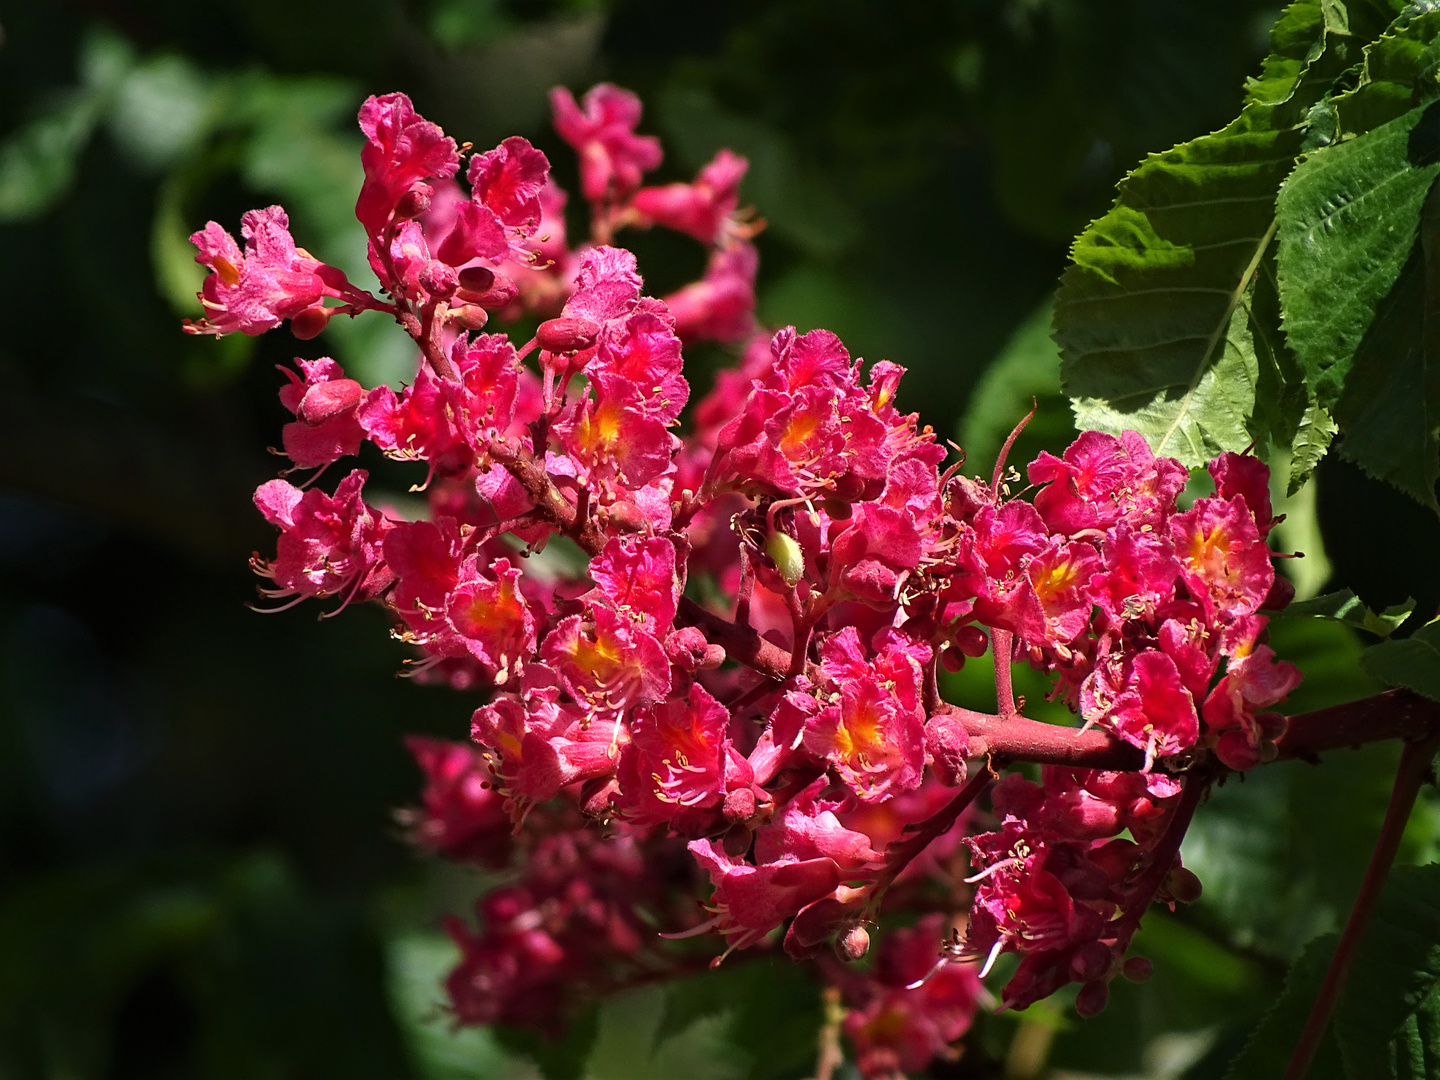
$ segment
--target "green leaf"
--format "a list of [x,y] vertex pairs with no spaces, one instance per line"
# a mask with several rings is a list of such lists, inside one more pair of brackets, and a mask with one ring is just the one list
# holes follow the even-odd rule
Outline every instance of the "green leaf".
[[1361,665],[1367,673],[1388,686],[1406,688],[1440,702],[1440,620],[1432,620],[1407,639],[1386,641],[1372,647],[1362,654]]
[[1436,75],[1440,60],[1440,11],[1430,10],[1404,15],[1365,50],[1364,65],[1354,88],[1336,95],[1330,103],[1335,119],[1335,140],[1348,139],[1369,131],[1406,113],[1436,92]]
[[1293,496],[1306,484],[1327,451],[1337,431],[1338,427],[1328,411],[1312,399],[1307,405],[1294,436],[1291,460],[1287,483],[1287,495]]
[[[1074,403],[1078,426],[1113,431],[1132,428],[1147,436],[1157,453],[1173,454],[1193,467],[1225,450],[1241,450],[1253,440],[1250,419],[1261,374],[1249,301],[1266,251],[1275,233],[1274,197],[1303,147],[1307,111],[1394,16],[1389,4],[1301,2],[1288,7],[1272,34],[1272,50],[1240,116],[1223,130],[1150,157],[1120,183],[1116,206],[1078,238],[1057,296],[1055,329],[1063,357],[1062,380]],[[1264,426],[1284,428],[1272,416]]]
[[1282,188],[1277,203],[1280,224],[1277,257],[1286,336],[1313,394],[1321,405],[1331,409],[1339,399],[1356,354],[1380,304],[1396,284],[1417,237],[1421,208],[1440,166],[1440,106],[1416,109],[1355,139],[1313,154],[1297,167]]
[[1387,638],[1406,621],[1415,607],[1415,601],[1411,599],[1402,604],[1392,606],[1377,614],[1364,604],[1349,588],[1291,604],[1271,618],[1318,617],[1333,620]]
[[104,32],[91,33],[83,45],[79,63],[81,83],[63,94],[44,112],[13,132],[0,146],[0,222],[25,220],[43,214],[66,195],[73,180],[78,159],[115,91],[134,63],[133,53],[125,40]]
[[1421,243],[1415,245],[1396,283],[1381,305],[1356,355],[1354,367],[1335,415],[1345,434],[1340,453],[1371,475],[1394,485],[1439,514],[1434,485],[1440,473],[1440,343],[1440,180],[1432,186],[1421,216]]
[[[1247,1044],[1225,1073],[1225,1080],[1273,1080],[1284,1073],[1322,981],[1338,940],[1336,935],[1328,934],[1311,942],[1287,975],[1284,991],[1258,1025]],[[1309,1080],[1329,1080],[1342,1076],[1334,1037],[1327,1031],[1309,1075]]]
[[1388,1080],[1435,1076],[1423,1063],[1440,1063],[1440,1042],[1435,1042],[1440,1019],[1433,994],[1440,979],[1440,863],[1422,867],[1401,867],[1392,871],[1362,941],[1335,1011],[1333,1026],[1349,1080]]

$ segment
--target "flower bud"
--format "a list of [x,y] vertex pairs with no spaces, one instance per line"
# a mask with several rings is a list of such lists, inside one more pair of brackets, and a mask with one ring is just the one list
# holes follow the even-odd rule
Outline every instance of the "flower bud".
[[1098,941],[1094,941],[1078,947],[1071,956],[1070,965],[1071,976],[1075,981],[1091,984],[1109,973],[1113,959],[1111,949]]
[[488,322],[488,314],[483,307],[471,304],[464,304],[450,309],[450,319],[465,329],[473,331],[483,328]]
[[1076,1012],[1082,1018],[1088,1019],[1097,1015],[1104,1010],[1108,1000],[1108,985],[1103,982],[1092,982],[1085,985],[1078,994],[1075,1003]]
[[493,271],[487,268],[479,266],[465,267],[458,272],[458,287],[467,292],[478,295],[486,293],[491,289],[495,281],[495,275]]
[[948,786],[957,787],[963,784],[967,776],[966,757],[969,751],[969,741],[968,732],[958,720],[951,716],[937,715],[927,720],[924,730],[924,745],[935,777]]
[[[466,276],[481,268],[468,268],[460,273],[459,286],[456,295],[458,299],[491,310],[504,307],[514,300],[518,294],[518,287],[510,279],[487,271],[483,272],[490,275],[492,280],[488,288],[482,289],[471,288]],[[472,282],[478,283],[481,279],[477,276]]]
[[863,927],[857,925],[851,927],[836,937],[834,945],[835,953],[842,961],[853,962],[860,960],[867,954],[870,944],[870,937],[868,933]]
[[540,347],[552,353],[566,353],[583,351],[594,345],[600,326],[591,320],[582,318],[554,318],[541,323],[537,331],[537,337]]
[[291,319],[291,332],[298,340],[311,340],[320,334],[326,327],[330,318],[328,310],[322,305],[317,304],[301,311]]
[[1197,901],[1202,894],[1203,887],[1198,877],[1191,871],[1183,867],[1177,867],[1166,876],[1163,889],[1179,903],[1189,904]]
[[1122,968],[1122,974],[1127,980],[1137,983],[1142,983],[1148,980],[1153,973],[1153,965],[1151,961],[1142,957],[1132,957],[1126,960]]
[[940,663],[945,670],[952,673],[962,670],[966,660],[965,654],[957,648],[947,648],[940,652]]
[[766,544],[766,554],[770,557],[781,577],[788,586],[794,587],[805,574],[805,561],[803,552],[796,539],[781,531],[774,531],[768,538]]
[[429,184],[421,182],[416,184],[402,196],[396,207],[395,214],[396,218],[401,220],[415,218],[425,213],[430,207],[434,189]]
[[1281,611],[1293,600],[1296,592],[1294,584],[1287,578],[1277,573],[1270,589],[1260,605],[1260,611]]
[[326,286],[337,291],[342,291],[347,289],[351,286],[344,271],[337,267],[321,263],[315,271]]
[[458,286],[458,276],[453,268],[442,262],[431,259],[421,269],[418,276],[419,284],[434,297],[444,299],[452,295]]
[[984,654],[989,644],[986,635],[978,626],[968,625],[960,628],[955,632],[954,639],[956,644],[963,653],[970,657],[978,657]]

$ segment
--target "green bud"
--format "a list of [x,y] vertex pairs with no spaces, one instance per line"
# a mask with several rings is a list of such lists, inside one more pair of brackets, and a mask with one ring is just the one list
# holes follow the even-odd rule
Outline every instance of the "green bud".
[[804,574],[805,562],[803,553],[797,541],[789,535],[780,531],[775,531],[769,537],[766,544],[766,552],[773,562],[786,584],[793,587],[800,581]]

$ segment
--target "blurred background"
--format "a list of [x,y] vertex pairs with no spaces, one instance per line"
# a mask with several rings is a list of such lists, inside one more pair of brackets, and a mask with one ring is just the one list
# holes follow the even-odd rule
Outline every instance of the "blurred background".
[[[319,339],[197,339],[179,333],[201,277],[186,237],[212,217],[234,232],[245,209],[282,202],[299,243],[365,282],[363,239],[352,213],[360,178],[355,110],[366,95],[404,89],[424,115],[481,149],[523,133],[550,155],[562,185],[576,190],[574,159],[549,128],[546,89],[611,80],[640,93],[668,156],[654,182],[688,178],[723,145],[751,159],[742,198],[764,217],[758,311],[764,323],[836,330],[855,353],[909,367],[899,403],[965,445],[978,471],[1035,396],[1042,406],[1014,461],[1071,438],[1046,305],[1073,236],[1108,205],[1114,182],[1145,154],[1224,125],[1236,112],[1279,5],[1248,0],[1044,0],[672,2],[661,0],[232,0],[226,4],[40,1],[0,15],[0,365],[5,419],[0,498],[0,1078],[359,1078],[580,1077],[798,1078],[813,1073],[819,989],[802,969],[761,959],[693,984],[647,990],[604,1005],[562,1044],[543,1048],[519,1032],[450,1031],[437,982],[453,958],[438,915],[465,909],[484,882],[411,853],[393,815],[418,795],[419,775],[400,741],[407,732],[465,738],[475,698],[396,679],[404,653],[378,608],[317,624],[313,606],[261,617],[246,557],[274,546],[249,494],[278,471],[280,362],[332,354],[367,385],[413,374],[409,340],[382,319],[333,324]],[[965,1058],[933,1067],[934,1076],[1215,1076],[1255,1022],[1302,942],[1343,917],[1383,809],[1395,751],[1379,746],[1319,771],[1301,763],[1262,771],[1219,792],[1186,843],[1186,858],[1207,884],[1200,905],[1148,921],[1138,948],[1157,962],[1152,983],[1118,990],[1100,1020],[1079,1024],[1061,1000],[982,1023]],[[1376,608],[1417,593],[1422,612],[1436,609],[1440,529],[1421,509],[1334,459],[1291,507],[1285,543],[1310,557],[1290,564],[1303,593],[1348,583]],[[1277,628],[1279,650],[1308,671],[1296,711],[1369,693],[1349,631],[1318,624]],[[703,250],[659,232],[626,236],[658,296],[699,275]],[[1406,858],[1432,856],[1436,814],[1425,806],[1411,825]],[[977,663],[948,687],[954,699],[984,705],[986,674]],[[714,348],[692,356],[700,389],[723,354]],[[1375,522],[1384,523],[1386,556],[1375,558]],[[380,469],[399,492],[412,478]]]

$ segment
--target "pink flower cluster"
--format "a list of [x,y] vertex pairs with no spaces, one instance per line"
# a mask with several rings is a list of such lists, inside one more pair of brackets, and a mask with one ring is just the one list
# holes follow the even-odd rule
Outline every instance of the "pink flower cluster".
[[[1187,472],[1134,435],[1084,434],[1059,458],[1044,453],[1029,467],[1033,503],[1010,497],[998,467],[991,482],[963,477],[929,429],[895,407],[903,368],[884,360],[867,368],[827,331],[762,333],[754,326],[755,224],[737,209],[745,161],[724,150],[692,182],[642,187],[662,158],[632,94],[602,85],[577,104],[566,90],[553,94],[556,129],[578,151],[592,239],[572,250],[546,158],[521,137],[469,157],[397,93],[362,106],[364,184],[357,205],[383,301],[296,248],[278,207],[245,217],[246,253],[214,222],[198,233],[208,333],[261,332],[288,318],[303,339],[335,315],[382,310],[413,336],[421,357],[410,386],[363,388],[330,359],[299,360],[282,391],[285,451],[309,481],[270,480],[254,500],[280,534],[275,558],[253,560],[274,598],[381,602],[424,677],[493,692],[472,716],[473,747],[413,740],[428,781],[423,808],[407,817],[417,843],[450,857],[516,869],[516,882],[481,900],[481,930],[451,925],[465,958],[449,982],[456,1015],[464,1022],[543,1022],[569,998],[696,955],[660,939],[716,933],[731,952],[782,938],[790,955],[861,957],[880,912],[920,899],[964,917],[967,855],[974,893],[966,938],[940,947],[940,918],[891,935],[870,975],[838,975],[855,1010],[845,1025],[867,1077],[918,1068],[966,1031],[980,987],[972,959],[1022,954],[1003,1000],[1022,1006],[1076,979],[1092,1012],[1114,974],[1149,903],[1194,897],[1175,854],[1199,790],[1221,765],[1243,770],[1270,756],[1284,721],[1268,711],[1300,678],[1262,643],[1264,610],[1287,600],[1264,539],[1273,524],[1264,464],[1230,453],[1211,464],[1216,493],[1179,509]],[[993,794],[998,828],[959,843],[989,772],[970,778],[969,757],[1044,744],[1062,762],[1070,732],[1020,718],[1008,689],[1012,658],[1053,673],[1058,696],[1107,733],[1131,771],[1049,767],[1040,786],[1008,776]],[[657,225],[694,237],[711,250],[706,277],[663,300],[645,296],[634,256],[611,243],[616,230]],[[360,451],[418,464],[430,514],[417,519],[365,500],[366,471],[352,468],[327,496],[313,481],[333,463]],[[967,712],[940,699],[940,674],[993,647],[999,657],[998,715]],[[742,363],[691,406],[681,349],[698,337],[745,344]],[[528,313],[544,318],[523,345],[481,328]],[[702,913],[682,901],[705,876],[711,889]]]

